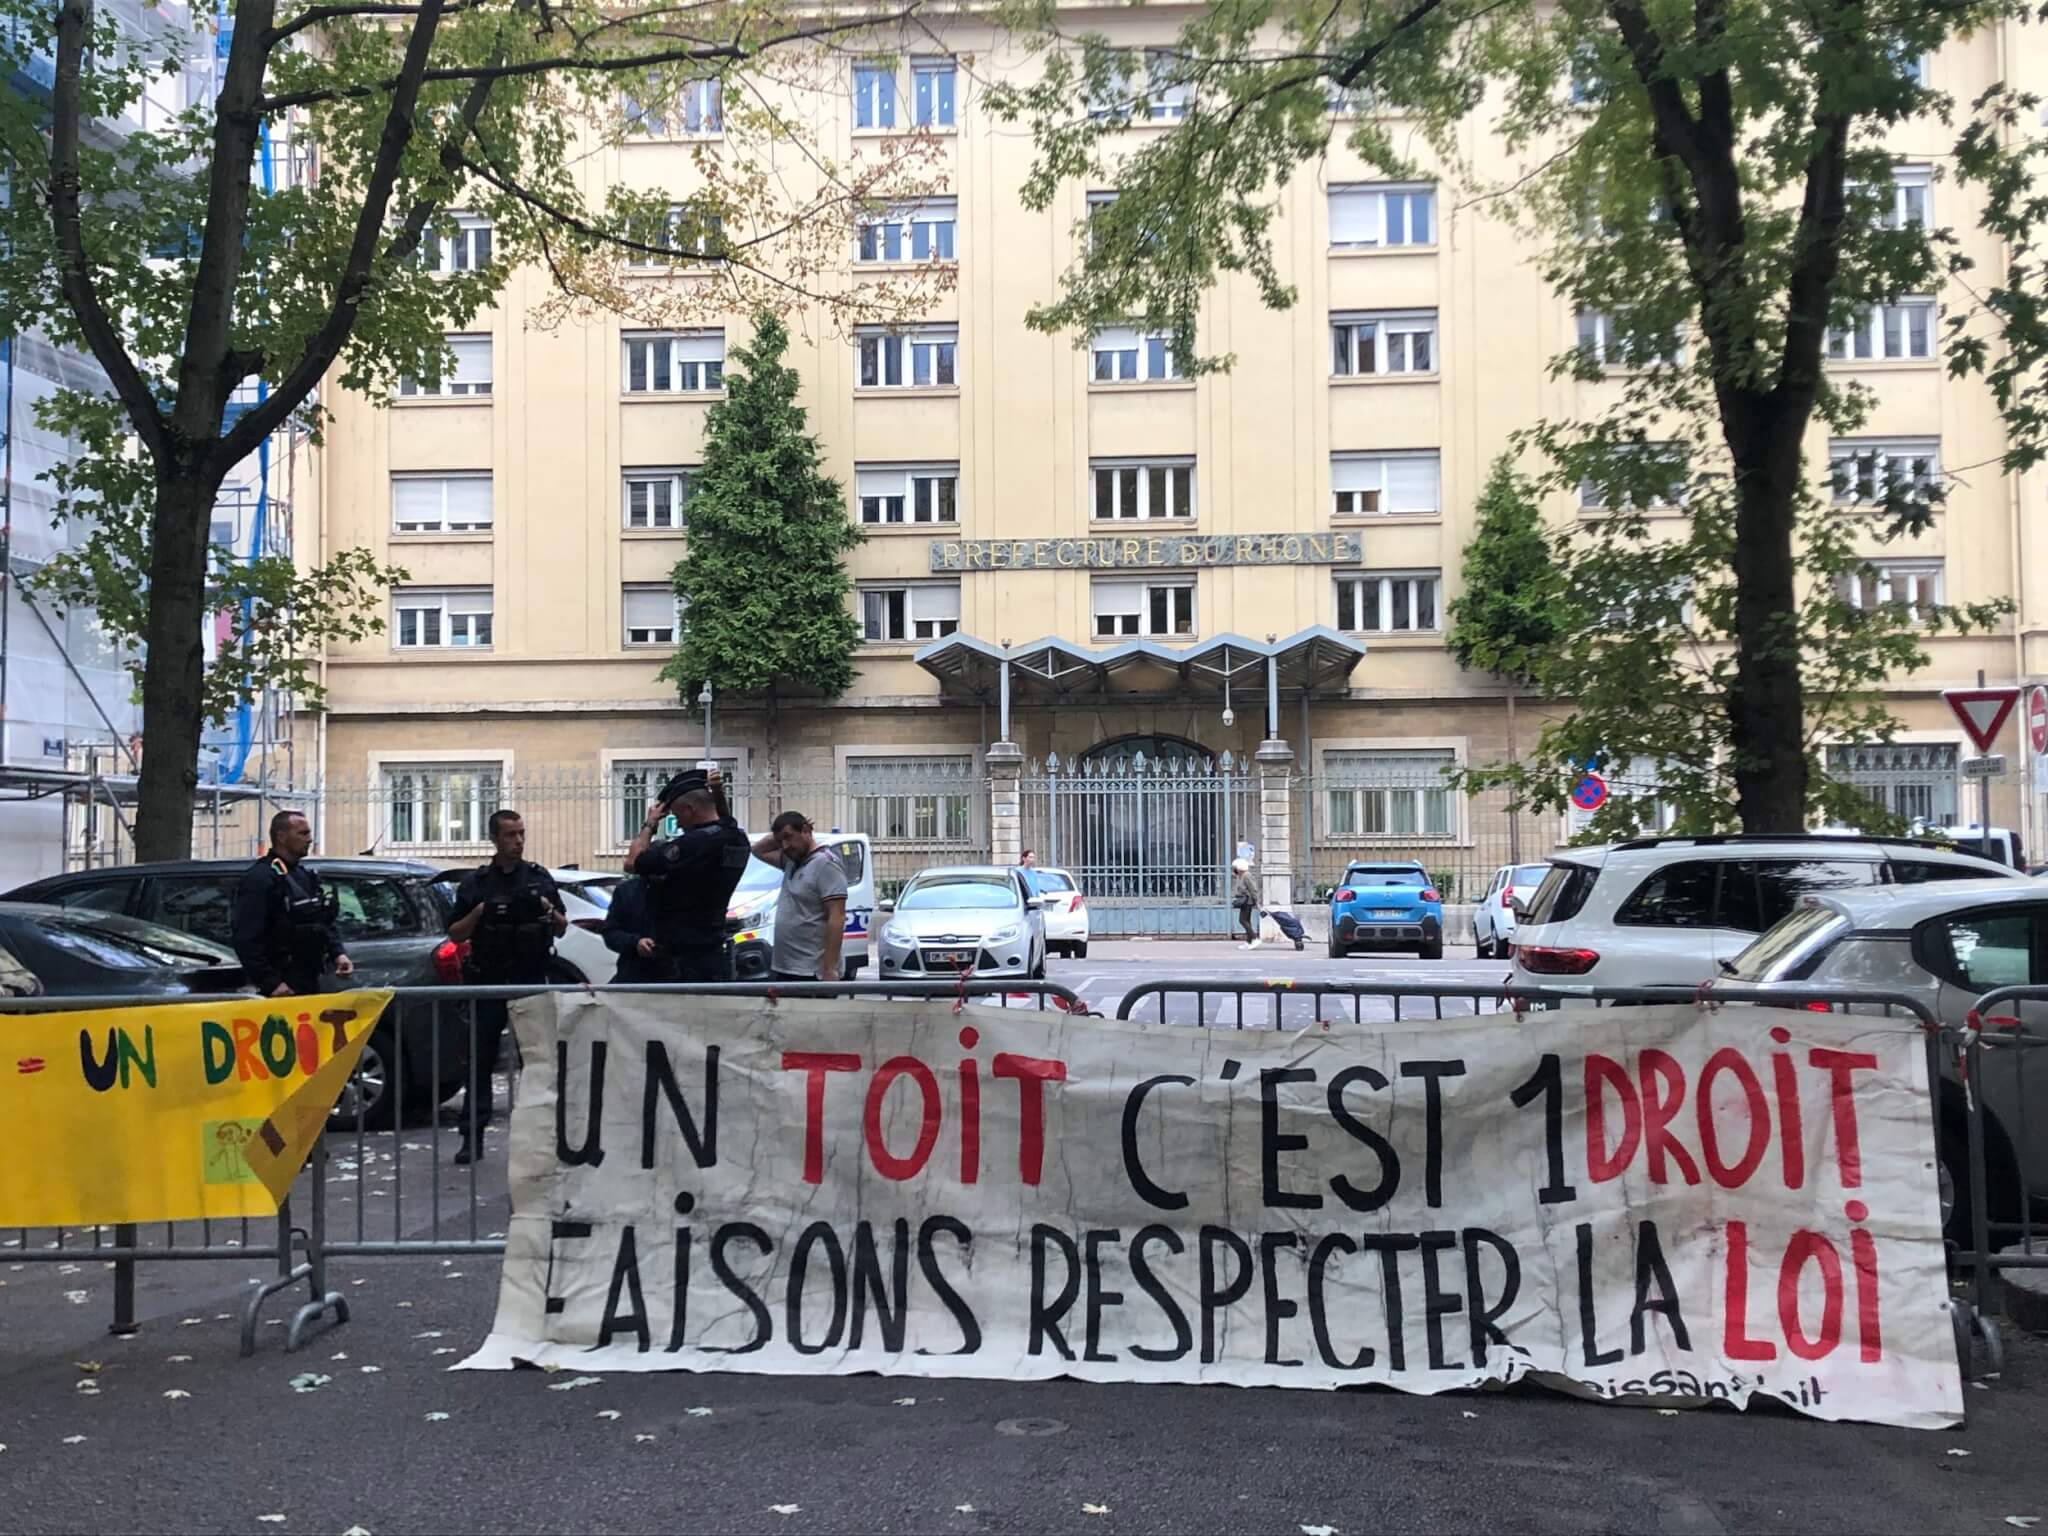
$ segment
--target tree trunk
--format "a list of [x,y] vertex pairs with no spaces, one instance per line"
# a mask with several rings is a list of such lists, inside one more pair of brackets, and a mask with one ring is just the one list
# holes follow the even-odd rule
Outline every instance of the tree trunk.
[[152,520],[142,699],[144,744],[138,793],[135,853],[138,862],[190,858],[197,762],[202,730],[202,699],[207,537],[219,480],[189,475],[159,478]]
[[[1510,763],[1519,764],[1516,706],[1516,688],[1514,680],[1508,679],[1506,693],[1506,723],[1508,742],[1508,759]],[[1509,863],[1520,864],[1521,858],[1519,815],[1511,799],[1507,813],[1508,823]]]
[[1797,635],[1796,570],[1792,506],[1802,459],[1800,448],[1807,412],[1790,421],[1781,410],[1775,419],[1760,411],[1760,431],[1730,434],[1737,480],[1736,524],[1732,563],[1736,585],[1735,628],[1736,668],[1728,699],[1738,818],[1744,833],[1797,833],[1805,829],[1808,768],[1804,737],[1803,684]]

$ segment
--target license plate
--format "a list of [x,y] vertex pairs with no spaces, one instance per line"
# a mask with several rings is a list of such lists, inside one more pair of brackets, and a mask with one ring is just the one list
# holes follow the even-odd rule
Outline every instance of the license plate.
[[1407,909],[1383,909],[1372,909],[1369,914],[1373,919],[1402,919],[1409,916]]
[[925,951],[926,966],[945,966],[952,967],[971,966],[977,957],[975,951],[970,949],[941,949]]

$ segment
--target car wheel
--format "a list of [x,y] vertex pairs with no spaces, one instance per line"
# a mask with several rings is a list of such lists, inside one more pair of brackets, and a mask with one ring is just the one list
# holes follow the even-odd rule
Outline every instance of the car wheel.
[[1047,973],[1047,964],[1045,952],[1041,952],[1035,965],[1030,972],[1031,979],[1038,980],[1045,980]]
[[330,1129],[375,1131],[395,1127],[399,1107],[393,1082],[396,1042],[388,1028],[379,1026],[366,1044],[356,1069],[342,1089],[329,1119]]
[[1959,1118],[1945,1115],[1938,1146],[1937,1173],[1943,1236],[1952,1249],[1968,1251],[1972,1243],[1972,1196],[1967,1133]]
[[1493,957],[1493,944],[1489,938],[1480,937],[1475,933],[1475,954],[1478,959],[1489,959]]
[[1430,961],[1442,960],[1443,956],[1443,945],[1441,939],[1425,944],[1417,951],[1419,958]]
[[1069,951],[1070,958],[1085,960],[1088,956],[1088,941],[1082,941],[1070,946]]
[[1341,959],[1346,958],[1347,952],[1346,947],[1333,933],[1328,942],[1328,954],[1330,959]]
[[851,982],[857,979],[861,967],[858,961],[848,959],[842,961],[842,980]]

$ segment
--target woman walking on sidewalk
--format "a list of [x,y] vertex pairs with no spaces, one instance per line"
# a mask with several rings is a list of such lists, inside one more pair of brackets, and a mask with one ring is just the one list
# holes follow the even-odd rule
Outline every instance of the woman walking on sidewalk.
[[1248,861],[1240,858],[1233,861],[1232,898],[1245,939],[1239,947],[1254,948],[1261,946],[1257,925],[1261,894],[1258,882],[1251,872]]

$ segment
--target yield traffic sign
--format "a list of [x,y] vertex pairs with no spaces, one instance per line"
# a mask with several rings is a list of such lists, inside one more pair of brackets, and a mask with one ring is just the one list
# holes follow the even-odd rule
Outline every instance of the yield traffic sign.
[[2030,740],[2033,752],[2038,755],[2048,753],[2048,688],[2037,686],[2030,691],[2027,716]]
[[2019,691],[2017,687],[1945,690],[1943,696],[1979,752],[1988,751],[2004,726],[2018,699]]

